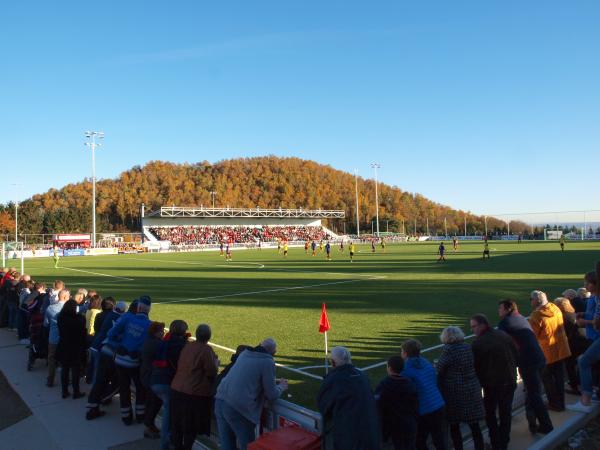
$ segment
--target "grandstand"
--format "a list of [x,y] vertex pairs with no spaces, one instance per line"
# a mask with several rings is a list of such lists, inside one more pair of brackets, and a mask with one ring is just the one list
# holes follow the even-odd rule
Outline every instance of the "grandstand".
[[173,206],[146,213],[142,207],[142,232],[148,244],[160,242],[163,248],[186,246],[205,246],[216,245],[223,242],[246,246],[251,246],[264,243],[268,244],[286,240],[292,245],[309,240],[318,240],[336,239],[339,237],[321,223],[322,219],[343,219],[346,212],[339,210],[273,209],[247,208],[207,208],[177,207]]

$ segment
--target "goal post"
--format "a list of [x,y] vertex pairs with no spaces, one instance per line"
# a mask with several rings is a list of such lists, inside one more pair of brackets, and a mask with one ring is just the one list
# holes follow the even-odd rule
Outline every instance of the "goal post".
[[20,259],[20,273],[23,274],[25,269],[24,258],[24,242],[2,242],[1,250],[2,254],[2,267],[6,267],[8,265],[15,265]]

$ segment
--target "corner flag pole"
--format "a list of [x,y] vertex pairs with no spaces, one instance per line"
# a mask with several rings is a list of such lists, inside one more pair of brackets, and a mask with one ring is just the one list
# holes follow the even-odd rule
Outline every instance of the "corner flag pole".
[[324,333],[325,353],[325,371],[328,375],[328,337],[327,333],[330,328],[330,326],[327,315],[326,304],[322,302],[322,310],[319,323],[319,332]]

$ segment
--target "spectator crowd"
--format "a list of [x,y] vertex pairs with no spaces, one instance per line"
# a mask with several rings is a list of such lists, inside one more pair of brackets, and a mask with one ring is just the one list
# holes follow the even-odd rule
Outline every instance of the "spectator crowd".
[[261,242],[326,240],[331,237],[321,226],[264,226],[260,227],[244,226],[175,226],[173,227],[153,227],[149,230],[160,240],[170,241],[174,245],[198,245],[228,243],[236,243],[249,244]]
[[[403,342],[397,354],[387,359],[387,374],[372,391],[367,375],[352,364],[351,354],[345,347],[337,346],[330,351],[331,369],[322,382],[316,401],[324,422],[323,438],[328,448],[376,450],[386,442],[395,449],[426,449],[429,439],[437,450],[449,449],[448,434],[455,450],[463,449],[463,431],[468,428],[476,450],[487,448],[481,424],[485,422],[491,449],[506,450],[510,441],[513,402],[519,373],[526,395],[526,416],[531,433],[548,434],[554,428],[548,411],[572,410],[590,414],[598,383],[598,363],[600,359],[600,308],[597,304],[598,280],[595,271],[584,274],[584,288],[567,290],[553,302],[540,290],[530,292],[530,317],[521,314],[515,301],[508,299],[499,301],[497,327],[483,314],[474,314],[469,321],[475,338],[469,345],[460,327],[448,326],[441,333],[442,351],[433,363],[421,355],[421,343],[413,338]],[[71,292],[60,279],[48,286],[12,269],[2,269],[0,281],[0,326],[15,331],[18,341],[29,349],[28,370],[35,368],[37,359],[47,359],[46,386],[54,388],[59,367],[62,399],[87,397],[86,420],[95,420],[105,415],[104,407],[118,393],[122,424],[144,424],[144,437],[160,440],[161,449],[191,449],[197,435],[209,435],[215,422],[221,450],[245,449],[255,439],[265,401],[277,400],[288,387],[288,381],[275,378],[276,341],[269,337],[255,346],[240,345],[228,364],[219,374],[220,362],[209,343],[213,331],[207,323],[196,326],[193,339],[187,322],[174,319],[166,329],[165,324],[151,320],[152,299],[144,294],[129,304],[83,289]],[[581,396],[577,404],[565,405],[566,391]],[[82,392],[81,381],[89,386],[89,393]],[[162,409],[160,429],[155,424]]]

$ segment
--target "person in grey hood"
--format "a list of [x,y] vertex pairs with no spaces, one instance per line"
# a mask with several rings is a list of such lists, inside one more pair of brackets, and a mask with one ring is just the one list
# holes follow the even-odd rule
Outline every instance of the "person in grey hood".
[[256,439],[255,432],[256,426],[260,421],[260,416],[265,400],[274,401],[288,388],[288,380],[282,379],[277,383],[275,376],[275,363],[273,357],[276,352],[276,343],[273,339],[267,338],[257,347],[243,351],[229,372],[219,385],[216,395],[215,413],[219,435],[219,442],[221,450],[236,450],[236,439],[240,450],[246,450],[248,444]]

